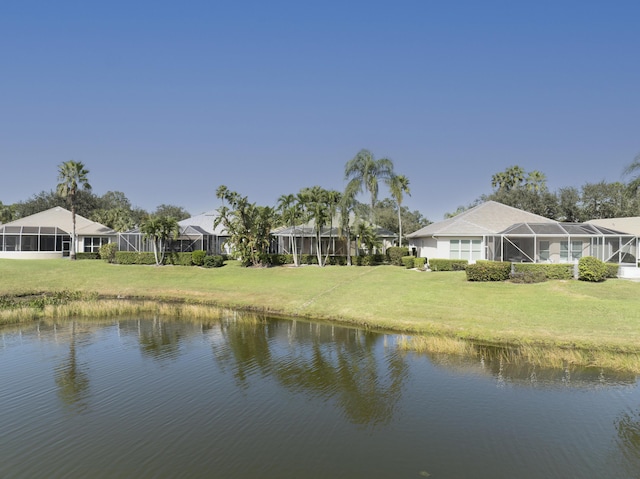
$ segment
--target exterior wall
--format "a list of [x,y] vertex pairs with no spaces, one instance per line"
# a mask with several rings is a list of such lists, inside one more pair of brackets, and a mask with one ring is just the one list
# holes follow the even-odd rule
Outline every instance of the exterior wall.
[[[425,257],[431,259],[435,258],[442,259],[451,259],[451,240],[472,241],[480,241],[480,257],[477,259],[486,259],[485,244],[483,237],[469,237],[461,236],[459,237],[449,237],[443,238],[429,237],[417,238],[409,242],[409,249],[416,248],[416,255],[419,257]],[[475,258],[469,262],[471,262],[471,263],[475,262]]]
[[59,251],[57,252],[36,252],[34,251],[30,252],[12,251],[7,252],[0,252],[0,259],[59,259],[63,257],[63,253]]

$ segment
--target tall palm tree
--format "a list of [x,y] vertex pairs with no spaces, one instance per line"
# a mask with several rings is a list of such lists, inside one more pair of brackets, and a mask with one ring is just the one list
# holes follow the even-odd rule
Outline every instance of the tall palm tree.
[[[325,265],[327,261],[329,256],[331,246],[333,242],[333,220],[336,215],[341,199],[341,193],[335,190],[328,190],[326,196],[327,206],[328,210],[329,220],[329,244],[327,247],[325,258]],[[333,253],[335,254],[335,244]]]
[[370,194],[370,220],[372,224],[375,223],[374,212],[374,206],[377,198],[379,186],[378,181],[383,180],[387,181],[394,175],[393,170],[394,166],[392,160],[387,158],[383,158],[376,160],[373,154],[365,149],[361,149],[356,156],[348,162],[345,167],[345,179],[349,181],[349,185],[358,192],[368,191]]
[[322,254],[322,228],[324,228],[329,218],[328,195],[328,191],[319,186],[315,186],[301,190],[300,194],[304,201],[305,206],[309,216],[308,217],[314,221],[314,225],[316,245],[316,252],[319,266],[323,268],[324,264]]
[[347,187],[343,193],[339,204],[340,218],[340,237],[345,239],[346,245],[347,263],[348,267],[352,265],[351,256],[351,226],[350,219],[351,213],[355,211],[356,201],[355,197],[357,194],[354,183],[350,186],[348,184]]
[[402,246],[402,230],[401,207],[404,192],[405,193],[410,196],[409,181],[407,177],[403,175],[393,175],[388,182],[389,188],[392,196],[396,202],[398,210],[399,236],[398,246]]
[[79,189],[91,190],[91,185],[89,184],[87,176],[89,172],[85,167],[83,163],[70,160],[59,165],[58,174],[58,181],[60,182],[57,186],[57,193],[68,201],[70,205],[72,217],[72,229],[71,244],[70,259],[75,261],[76,257],[76,200]]
[[634,158],[633,162],[626,167],[623,173],[624,176],[628,176],[633,174],[637,174],[634,178],[633,177],[628,185],[631,192],[635,194],[640,190],[640,154]]
[[141,232],[143,233],[145,238],[152,240],[154,248],[154,257],[158,266],[163,263],[166,250],[166,244],[168,240],[177,238],[179,234],[180,228],[176,219],[172,217],[156,216],[150,216],[140,227]]
[[302,221],[303,215],[303,209],[301,203],[296,195],[290,194],[284,195],[283,193],[278,200],[277,208],[285,225],[291,228],[290,238],[291,248],[294,264],[297,268],[299,264],[298,260],[296,226]]

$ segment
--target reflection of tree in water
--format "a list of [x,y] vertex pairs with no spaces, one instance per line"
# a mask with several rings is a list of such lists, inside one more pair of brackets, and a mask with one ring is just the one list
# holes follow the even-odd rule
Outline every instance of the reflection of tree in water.
[[241,323],[228,324],[223,327],[226,344],[214,346],[214,354],[221,365],[232,367],[236,377],[246,388],[249,375],[255,371],[265,374],[270,374],[290,390],[328,398],[335,398],[350,419],[357,424],[377,424],[389,422],[394,407],[400,397],[403,382],[407,375],[407,366],[401,354],[386,353],[381,361],[374,346],[383,338],[380,334],[319,324],[303,323],[295,321],[269,321],[262,323]]
[[157,318],[150,321],[138,321],[138,338],[142,353],[155,359],[174,359],[179,356],[180,350],[180,341],[183,336],[182,330],[184,325],[173,322],[164,322]]
[[77,338],[76,327],[76,321],[71,322],[71,335],[69,345],[69,354],[64,362],[55,370],[55,381],[58,387],[58,393],[61,400],[66,404],[74,407],[81,411],[85,409],[87,405],[85,401],[88,394],[89,382],[89,377],[87,373],[83,371],[77,357],[77,347],[76,342]]
[[615,426],[618,433],[620,444],[620,449],[629,466],[636,474],[640,473],[640,410],[622,413],[615,421]]

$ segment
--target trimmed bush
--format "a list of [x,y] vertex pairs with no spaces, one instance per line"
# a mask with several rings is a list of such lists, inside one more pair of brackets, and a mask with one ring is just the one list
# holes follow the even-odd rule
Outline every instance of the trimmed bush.
[[513,263],[514,272],[517,273],[533,272],[542,271],[544,274],[546,279],[553,280],[564,280],[573,279],[573,271],[574,269],[573,264],[564,263],[560,264],[536,263]]
[[607,268],[604,262],[592,256],[587,256],[580,258],[578,265],[578,279],[583,281],[596,282],[600,282],[606,280],[608,272]]
[[467,281],[504,281],[509,279],[511,270],[511,263],[507,262],[481,261],[467,266],[465,272],[466,270]]
[[433,271],[461,271],[465,270],[468,265],[468,260],[456,259],[429,259],[429,268]]
[[414,260],[414,267],[418,269],[424,269],[426,261],[426,258],[422,257],[415,257]]
[[546,282],[547,278],[544,271],[540,269],[532,269],[519,272],[514,272],[510,274],[510,278],[513,283],[525,283],[530,284],[535,283]]
[[89,260],[100,259],[100,256],[98,252],[77,252],[76,255],[76,259],[81,260]]
[[409,249],[406,247],[389,247],[386,251],[387,256],[389,259],[390,264],[400,266],[404,266],[403,257],[409,256]]
[[206,256],[203,260],[203,267],[208,268],[215,268],[222,267],[224,264],[224,260],[222,256],[218,255],[213,255],[215,256]]
[[108,243],[101,246],[99,251],[99,255],[101,259],[110,263],[115,263],[116,259],[115,260],[115,255],[118,250],[118,245],[114,242]]
[[203,250],[197,250],[192,252],[192,263],[197,266],[202,266],[204,262],[204,258],[206,257],[206,252]]
[[150,252],[144,252],[142,253],[138,252],[120,251],[115,252],[115,261],[117,264],[126,265],[138,264],[147,265],[156,265],[154,253]]
[[411,256],[404,256],[401,258],[402,264],[406,269],[410,269],[414,268],[415,257]]
[[619,268],[619,264],[615,263],[605,263],[605,265],[607,269],[607,278],[617,278],[618,276]]
[[362,266],[373,266],[378,265],[383,263],[385,259],[384,255],[380,254],[376,254],[372,255],[368,255],[362,256]]
[[192,256],[192,252],[167,252],[165,258],[165,264],[177,265],[182,266],[193,266]]

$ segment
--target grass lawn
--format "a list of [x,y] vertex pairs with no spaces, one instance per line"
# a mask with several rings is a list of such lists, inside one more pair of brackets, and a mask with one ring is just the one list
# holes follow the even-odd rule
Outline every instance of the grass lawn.
[[0,260],[0,297],[65,290],[95,292],[101,295],[166,300],[177,299],[226,307],[249,308],[272,313],[326,319],[402,332],[427,332],[497,343],[534,344],[640,352],[640,283],[623,280],[608,280],[603,283],[588,283],[574,280],[527,284],[467,282],[464,272],[419,272],[394,266],[362,267],[306,267],[243,268],[235,261],[228,262],[223,268],[205,269],[196,267],[113,265],[93,260]]

